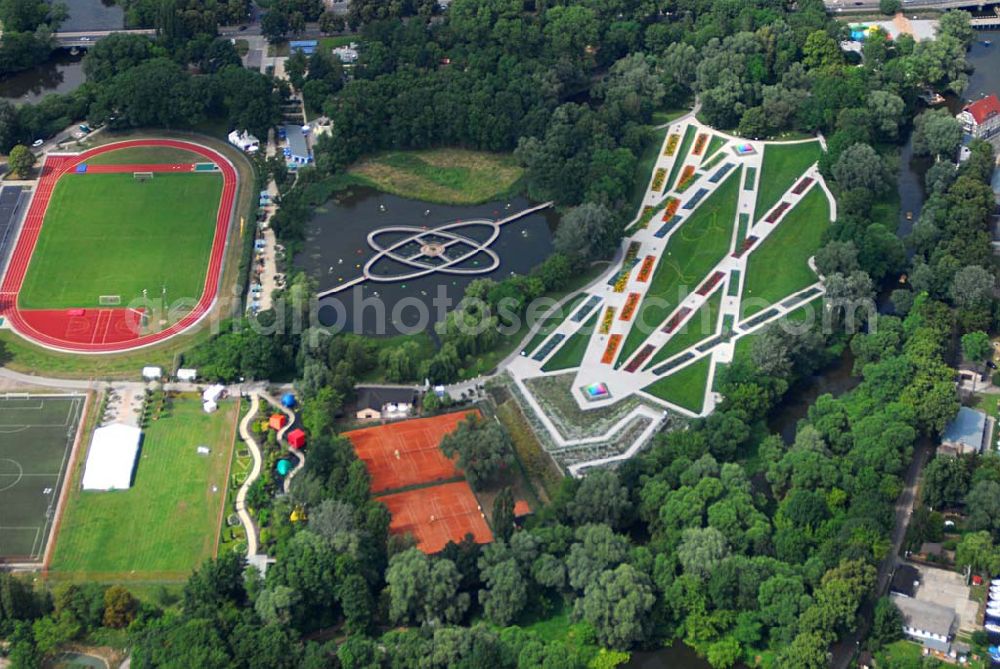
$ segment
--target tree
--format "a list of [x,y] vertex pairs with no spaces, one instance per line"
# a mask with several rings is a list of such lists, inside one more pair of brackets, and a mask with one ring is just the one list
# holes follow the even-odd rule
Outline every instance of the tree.
[[107,589],[104,596],[105,608],[103,619],[103,626],[118,629],[125,628],[136,618],[139,608],[139,601],[125,588],[119,585],[113,585]]
[[900,0],[879,0],[879,11],[886,15],[893,15],[901,10],[902,5]]
[[853,145],[844,151],[832,168],[833,175],[842,190],[865,189],[877,194],[883,192],[890,181],[887,168],[881,158],[870,145],[862,143]]
[[875,608],[871,635],[869,637],[874,647],[878,648],[898,640],[902,638],[905,622],[901,613],[892,600],[887,597],[881,597],[877,602]]
[[973,309],[987,305],[992,301],[993,292],[996,281],[992,272],[978,265],[969,265],[958,270],[955,274],[949,291],[951,298],[956,305],[963,309]]
[[453,562],[442,558],[431,558],[414,547],[392,557],[386,575],[386,581],[389,592],[389,614],[392,621],[421,623],[438,621],[448,623],[455,623],[463,617],[469,606],[469,593],[458,592],[461,576]]
[[479,601],[487,618],[496,625],[504,626],[513,622],[526,605],[528,597],[527,584],[514,558],[510,557],[495,563],[496,557],[491,557],[490,552],[498,552],[497,548],[502,546],[502,550],[506,551],[506,547],[501,544],[496,544],[486,548],[479,562],[481,579],[487,587],[479,591]]
[[972,16],[969,12],[960,10],[945,12],[941,17],[939,22],[938,31],[938,35],[953,37],[967,48],[971,45],[974,39],[974,30],[970,23]]
[[598,469],[588,475],[577,489],[574,499],[568,506],[568,511],[577,525],[592,523],[604,523],[614,528],[622,522],[631,507],[628,491],[621,482],[617,471],[606,469]]
[[708,577],[712,571],[730,552],[724,535],[717,529],[713,527],[706,528],[690,528],[684,531],[682,543],[677,550],[677,555],[685,572],[703,579]]
[[261,20],[261,32],[271,44],[282,40],[289,29],[289,21],[287,16],[278,9],[271,9],[265,13]]
[[647,638],[652,628],[652,612],[656,599],[647,576],[627,563],[600,574],[596,581],[587,586],[583,597],[576,601],[575,614],[593,626],[599,642],[606,647],[624,650]]
[[989,480],[983,480],[975,484],[966,497],[965,501],[969,522],[969,527],[974,530],[987,530],[994,533],[1000,532],[1000,483]]
[[939,509],[956,505],[962,502],[969,491],[970,481],[970,472],[966,459],[946,456],[939,456],[930,461],[924,471],[921,492],[923,502],[932,508]]
[[568,211],[557,229],[553,243],[556,251],[576,260],[589,260],[606,252],[611,239],[609,234],[612,215],[605,205],[586,203]]
[[33,167],[36,161],[36,156],[29,148],[23,145],[16,145],[11,150],[8,159],[8,164],[12,173],[22,178],[26,178],[30,176]]
[[956,565],[960,567],[970,567],[973,571],[982,573],[989,572],[993,573],[1000,565],[1000,558],[994,545],[991,534],[987,531],[965,533],[956,548],[955,559]]
[[512,461],[512,456],[509,438],[504,430],[497,422],[484,420],[471,413],[466,419],[459,423],[456,429],[443,437],[440,446],[442,452],[448,457],[458,456],[458,465],[474,488],[480,488]]
[[961,142],[962,132],[960,123],[945,109],[925,111],[916,117],[914,123],[913,146],[915,155],[929,155],[938,159],[954,157]]
[[842,274],[848,274],[860,268],[858,261],[858,249],[853,241],[834,241],[829,242],[818,250],[815,256],[815,263],[821,275],[826,276],[837,273]]
[[509,540],[514,531],[514,522],[515,520],[514,509],[515,500],[511,488],[508,486],[503,488],[494,500],[492,515],[492,525],[493,531],[497,539],[505,542]]
[[990,338],[987,333],[980,331],[965,333],[961,338],[961,346],[964,357],[971,362],[978,365],[984,362],[992,357],[993,350]]

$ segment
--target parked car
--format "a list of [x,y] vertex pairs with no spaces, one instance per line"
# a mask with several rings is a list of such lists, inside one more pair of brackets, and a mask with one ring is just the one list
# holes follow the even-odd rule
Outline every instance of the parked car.
[[41,146],[45,143],[43,139],[37,139],[32,143],[32,147],[36,148]]

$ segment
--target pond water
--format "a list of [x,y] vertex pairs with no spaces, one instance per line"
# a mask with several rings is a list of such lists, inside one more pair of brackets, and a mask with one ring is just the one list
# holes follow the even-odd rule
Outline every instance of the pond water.
[[[303,250],[294,258],[294,265],[316,280],[321,293],[361,277],[366,263],[378,254],[368,243],[368,234],[379,229],[403,226],[414,229],[409,232],[391,230],[380,234],[376,241],[381,248],[391,247],[414,235],[425,235],[423,245],[414,241],[397,251],[406,254],[427,248],[428,242],[442,246],[453,257],[466,254],[468,259],[452,267],[469,274],[448,274],[438,271],[420,277],[389,282],[367,280],[321,300],[319,316],[322,325],[343,326],[354,332],[375,335],[391,335],[425,329],[440,317],[445,304],[453,305],[463,297],[465,287],[476,278],[504,279],[513,273],[526,274],[552,253],[552,233],[559,217],[551,210],[535,213],[501,226],[495,239],[487,244],[494,233],[492,226],[478,224],[452,225],[475,219],[500,219],[533,206],[524,198],[471,206],[443,206],[390,195],[366,188],[355,188],[317,208],[307,228]],[[372,274],[388,277],[413,273],[415,269],[384,257],[371,267]],[[497,259],[484,251],[472,253],[477,248],[488,248]]]
[[49,669],[107,669],[108,665],[102,658],[96,656],[72,652],[64,652],[47,662],[45,666]]
[[0,99],[6,99],[16,103],[36,103],[50,93],[68,93],[80,86],[85,80],[82,64],[82,54],[73,55],[67,50],[57,50],[47,62],[34,68],[0,79]]

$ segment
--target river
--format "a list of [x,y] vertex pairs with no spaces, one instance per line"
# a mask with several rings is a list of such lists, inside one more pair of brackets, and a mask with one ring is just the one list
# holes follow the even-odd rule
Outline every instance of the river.
[[83,71],[81,54],[73,55],[66,50],[57,50],[47,62],[34,68],[20,72],[8,77],[0,79],[0,99],[5,99],[15,103],[35,103],[51,93],[68,93],[74,90],[84,82],[85,76]]

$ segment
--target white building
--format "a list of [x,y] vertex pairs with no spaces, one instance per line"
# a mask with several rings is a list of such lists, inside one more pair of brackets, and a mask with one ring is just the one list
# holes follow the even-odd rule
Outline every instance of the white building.
[[234,130],[228,134],[228,141],[241,150],[250,153],[254,153],[260,149],[260,142],[258,138],[254,136],[247,131],[240,131]]
[[957,620],[956,614],[954,610],[926,601],[906,597],[893,593],[890,598],[900,611],[904,619],[903,631],[906,636],[920,643],[926,647],[944,653],[949,652]]
[[338,58],[342,64],[349,65],[355,64],[359,58],[358,43],[352,42],[347,46],[343,46],[332,49],[332,55]]
[[87,490],[124,490],[130,488],[141,439],[141,430],[137,427],[118,423],[114,423],[94,430],[82,481],[82,489]]
[[142,368],[142,375],[143,379],[148,381],[159,380],[162,376],[162,368],[155,366],[147,366]]
[[961,124],[965,133],[979,139],[989,139],[1000,134],[1000,102],[996,95],[989,95],[966,106],[956,117]]

